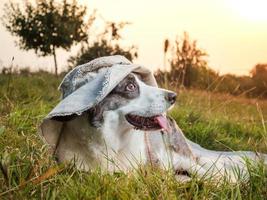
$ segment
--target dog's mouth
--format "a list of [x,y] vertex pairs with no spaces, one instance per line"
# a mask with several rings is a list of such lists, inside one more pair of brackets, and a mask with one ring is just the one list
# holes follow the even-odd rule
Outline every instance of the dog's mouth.
[[127,114],[125,117],[127,121],[137,129],[146,130],[156,130],[163,129],[167,131],[169,131],[170,130],[170,126],[167,119],[164,115],[158,115],[149,117],[145,117],[131,114]]

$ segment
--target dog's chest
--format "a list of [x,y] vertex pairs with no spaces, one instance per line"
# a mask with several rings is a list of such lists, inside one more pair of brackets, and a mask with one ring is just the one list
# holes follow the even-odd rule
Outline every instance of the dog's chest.
[[[104,163],[104,165],[108,166],[108,170],[113,170],[120,169],[128,170],[141,164],[143,164],[147,162],[146,146],[143,132],[141,131],[135,130],[125,126],[121,123],[119,116],[113,113],[110,113],[105,115],[105,122],[101,129],[102,136],[104,143],[105,147],[105,156],[103,156],[103,151],[101,158],[102,167]],[[100,155],[99,148],[94,151],[98,151],[98,155]],[[103,150],[103,146],[101,149]]]

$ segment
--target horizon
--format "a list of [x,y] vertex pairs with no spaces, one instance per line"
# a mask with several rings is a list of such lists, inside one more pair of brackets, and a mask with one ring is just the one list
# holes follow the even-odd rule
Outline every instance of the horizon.
[[[136,45],[138,48],[138,58],[134,62],[144,65],[153,70],[160,68],[163,69],[163,46],[164,40],[168,38],[170,41],[174,41],[177,35],[182,37],[184,31],[188,32],[189,36],[191,40],[197,40],[198,46],[209,54],[207,58],[208,66],[221,74],[231,73],[237,75],[248,75],[250,70],[258,63],[267,63],[267,41],[266,37],[267,31],[267,14],[263,11],[267,4],[264,0],[258,0],[254,1],[248,0],[239,0],[233,1],[229,0],[221,1],[208,0],[202,1],[190,0],[186,2],[171,0],[163,2],[147,1],[143,2],[139,0],[133,2],[118,0],[112,2],[101,0],[79,0],[80,3],[88,7],[88,14],[92,13],[95,8],[104,19],[111,21],[128,21],[132,24],[128,26],[122,32],[123,40],[123,44],[130,45]],[[14,65],[18,65],[23,67],[30,66],[35,69],[46,69],[51,72],[54,68],[53,60],[51,56],[38,58],[32,51],[22,51],[15,45],[16,37],[11,36],[1,24],[0,27],[0,43],[4,48],[0,48],[0,61],[4,65],[10,65],[13,55],[14,57]],[[58,50],[58,60],[60,71],[67,65],[66,60],[70,55],[74,55],[78,48],[74,47],[71,52],[66,52],[62,50]],[[0,15],[3,16],[3,6],[8,0],[0,1]],[[17,0],[18,3],[23,1]],[[119,3],[119,7],[115,2]]]

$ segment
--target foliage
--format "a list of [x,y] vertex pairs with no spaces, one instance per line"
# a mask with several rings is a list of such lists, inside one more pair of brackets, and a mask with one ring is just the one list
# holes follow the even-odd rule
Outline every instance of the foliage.
[[184,37],[181,42],[177,39],[172,47],[169,41],[170,40],[165,40],[164,47],[164,56],[165,58],[170,48],[172,51],[171,57],[169,62],[170,64],[170,70],[166,72],[166,65],[165,67],[165,71],[159,70],[155,74],[160,85],[167,87],[172,87],[176,88],[181,86],[185,86],[187,88],[192,88],[206,90],[215,92],[228,93],[234,95],[244,95],[248,97],[267,98],[267,64],[257,64],[251,71],[249,76],[239,76],[231,74],[220,75],[210,68],[207,63],[205,59],[207,55],[204,51],[198,48],[195,41],[191,42],[189,39],[188,34],[185,33]]
[[[227,182],[220,184],[209,180],[205,181],[194,178],[189,183],[180,183],[175,180],[172,173],[153,168],[143,167],[128,173],[121,173],[107,174],[98,170],[90,172],[79,172],[70,165],[58,165],[53,158],[37,133],[38,124],[57,103],[60,95],[57,89],[60,80],[52,75],[42,72],[25,76],[13,74],[4,75],[0,74],[0,199],[265,199],[267,192],[267,169],[262,165],[249,165],[250,180],[241,181],[236,184],[231,184]],[[176,120],[188,138],[209,149],[232,150],[254,150],[260,152],[267,152],[265,128],[267,115],[267,101],[243,98],[194,90],[181,90],[177,104],[170,113]]]
[[266,97],[267,97],[267,64],[257,64],[251,71],[252,80],[254,81],[255,85],[255,94],[256,92],[259,96]]
[[[188,87],[199,84],[198,81],[202,82],[204,80],[200,80],[200,77],[205,79],[208,73],[211,77],[214,73],[215,76],[215,72],[207,68],[207,63],[205,59],[207,55],[204,51],[197,47],[196,41],[191,42],[188,35],[185,31],[184,36],[181,40],[177,38],[171,48],[169,40],[165,40],[164,47],[164,52],[165,58],[169,49],[171,49],[170,70],[168,73],[165,65],[165,72],[158,71],[157,73],[158,75],[162,73],[167,73],[167,80],[172,83],[179,84]],[[205,83],[202,84],[206,85]]]
[[84,18],[86,11],[86,7],[78,5],[76,0],[70,3],[66,0],[59,2],[52,0],[41,0],[34,3],[30,1],[25,1],[23,8],[17,4],[12,2],[5,4],[5,14],[3,17],[3,23],[7,30],[13,35],[19,38],[18,44],[21,49],[28,50],[33,49],[37,55],[44,56],[53,55],[55,64],[55,73],[57,73],[56,48],[62,48],[68,51],[73,44],[83,41],[87,39],[87,31],[91,22],[85,24]]
[[171,69],[170,73],[171,73],[173,78],[174,76],[176,80],[181,81],[181,84],[186,87],[190,87],[192,84],[195,75],[194,71],[198,71],[193,69],[199,67],[204,67],[208,64],[207,63],[204,59],[204,57],[208,55],[203,51],[198,48],[196,44],[196,41],[191,42],[187,33],[184,33],[184,37],[181,42],[177,39],[176,39],[174,47],[173,46],[174,50],[173,54],[171,62],[170,60]]
[[267,65],[265,64],[257,64],[251,71],[250,76],[239,76],[228,74],[220,76],[218,76],[217,80],[214,85],[216,85],[216,87],[212,87],[213,91],[220,92],[229,93],[235,95],[245,95],[249,97],[266,98],[267,96]]
[[104,29],[102,33],[98,34],[95,40],[89,40],[85,43],[83,43],[83,45],[81,49],[77,55],[75,56],[71,56],[69,60],[69,67],[72,68],[78,65],[86,63],[95,58],[103,56],[116,55],[122,55],[129,59],[130,60],[134,60],[132,59],[137,58],[137,50],[135,46],[124,48],[119,44],[119,42],[122,38],[120,33],[121,31],[128,23],[122,22],[121,23],[107,22]]

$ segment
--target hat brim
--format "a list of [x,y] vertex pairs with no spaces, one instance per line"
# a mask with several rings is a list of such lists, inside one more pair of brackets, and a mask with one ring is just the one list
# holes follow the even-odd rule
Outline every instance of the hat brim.
[[54,109],[50,112],[46,118],[51,118],[57,116],[64,116],[76,114],[77,115],[81,115],[85,111],[91,108],[104,99],[119,83],[121,81],[129,74],[133,72],[138,74],[142,77],[143,81],[150,85],[157,86],[156,82],[153,75],[151,71],[143,67],[136,65],[115,65],[110,68],[108,68],[106,72],[98,74],[96,78],[88,83],[87,83],[59,102]]

